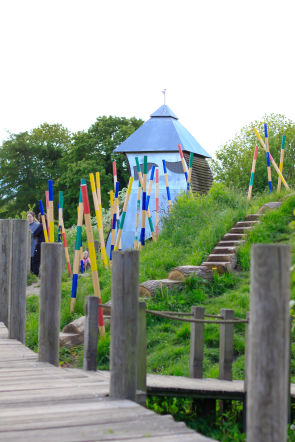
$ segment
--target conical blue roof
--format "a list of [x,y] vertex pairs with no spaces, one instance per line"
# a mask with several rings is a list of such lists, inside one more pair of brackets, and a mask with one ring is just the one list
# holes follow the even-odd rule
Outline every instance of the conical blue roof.
[[158,109],[156,110],[146,122],[120,145],[116,148],[114,152],[130,153],[135,152],[153,152],[178,151],[178,144],[181,144],[183,150],[190,152],[209,158],[212,158],[195,139],[184,127],[179,121],[178,118],[167,105],[163,105]]

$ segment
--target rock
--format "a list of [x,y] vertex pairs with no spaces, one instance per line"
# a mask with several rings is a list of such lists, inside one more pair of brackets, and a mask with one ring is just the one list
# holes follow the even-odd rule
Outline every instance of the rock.
[[282,204],[282,202],[270,202],[265,204],[259,208],[258,213],[264,213],[269,210],[271,210],[278,209]]

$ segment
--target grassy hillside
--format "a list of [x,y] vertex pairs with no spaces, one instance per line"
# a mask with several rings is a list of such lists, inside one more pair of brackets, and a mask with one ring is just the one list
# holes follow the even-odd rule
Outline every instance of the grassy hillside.
[[[249,205],[244,196],[237,192],[215,184],[208,195],[195,197],[185,194],[180,195],[175,204],[171,216],[164,216],[162,230],[157,243],[147,243],[140,257],[140,281],[165,278],[173,267],[186,264],[199,265],[222,237],[236,222],[245,218],[246,214],[255,212],[265,202],[278,200],[278,196],[265,194],[254,198]],[[248,234],[246,242],[238,253],[238,270],[231,274],[215,275],[212,283],[206,284],[199,278],[191,278],[186,281],[185,288],[179,292],[160,292],[152,299],[147,301],[147,307],[154,310],[177,311],[188,311],[192,305],[205,306],[207,314],[218,314],[221,308],[233,308],[236,317],[244,318],[249,308],[249,268],[251,244],[261,242],[265,243],[284,242],[292,244],[292,259],[294,263],[294,234],[288,225],[294,218],[295,197],[290,197],[284,201],[280,209],[266,213],[257,227]],[[149,373],[189,376],[189,351],[190,325],[184,323],[147,315],[147,368]],[[192,412],[192,402],[178,399],[166,401],[158,398],[150,398],[149,406],[159,412],[172,412],[176,418],[183,419],[199,431],[223,441],[244,440],[241,430],[241,424],[236,422],[241,418],[241,407],[237,407],[234,413],[227,416],[227,425],[222,421],[220,426],[214,427]],[[83,309],[85,297],[93,292],[91,276],[79,279],[76,310],[71,316],[69,310],[71,287],[71,281],[67,274],[63,274],[62,286],[61,328],[75,318],[84,314]],[[219,326],[208,323],[205,327],[204,377],[218,378]],[[243,379],[244,371],[245,327],[242,323],[235,326],[233,379]],[[30,297],[27,302],[27,327],[26,344],[37,351],[38,313],[38,297]],[[99,338],[98,349],[98,369],[109,369],[110,330],[108,325],[105,337]],[[111,298],[111,270],[105,270],[99,261],[99,272],[103,303]],[[60,362],[68,362],[75,366],[82,367],[83,346],[71,350],[61,349]],[[293,282],[292,287],[292,299],[295,299],[295,286]],[[292,374],[295,383],[295,365],[293,361]],[[292,343],[292,354],[295,354],[295,345]],[[72,239],[69,234],[70,248]]]

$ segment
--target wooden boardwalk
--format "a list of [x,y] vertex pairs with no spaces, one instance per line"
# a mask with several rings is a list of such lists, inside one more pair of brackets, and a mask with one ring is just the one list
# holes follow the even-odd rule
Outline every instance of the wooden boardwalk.
[[211,440],[186,427],[183,422],[175,422],[171,416],[161,416],[133,402],[126,400],[112,400],[107,397],[109,392],[109,372],[87,372],[76,369],[60,369],[50,364],[37,362],[37,355],[18,341],[8,339],[6,327],[0,322],[0,441],[41,442],[123,441],[131,441],[135,442],[145,440],[164,442],[175,441],[189,442],[193,441],[204,442]]

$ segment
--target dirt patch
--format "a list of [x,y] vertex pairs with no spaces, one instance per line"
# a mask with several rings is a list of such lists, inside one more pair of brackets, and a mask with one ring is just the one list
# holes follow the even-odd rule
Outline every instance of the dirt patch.
[[39,296],[40,294],[40,282],[36,282],[38,283],[34,283],[28,286],[27,285],[26,292],[26,296],[30,296],[34,295]]

